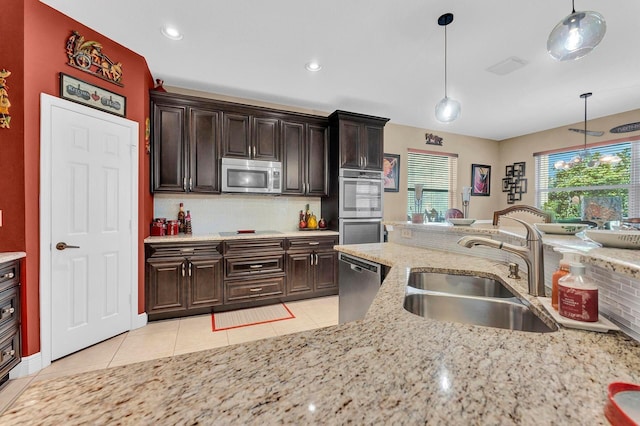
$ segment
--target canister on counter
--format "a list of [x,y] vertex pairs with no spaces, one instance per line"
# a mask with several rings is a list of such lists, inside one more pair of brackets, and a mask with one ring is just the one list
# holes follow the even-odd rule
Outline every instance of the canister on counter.
[[169,220],[167,224],[167,235],[178,235],[179,231],[179,221],[177,220]]

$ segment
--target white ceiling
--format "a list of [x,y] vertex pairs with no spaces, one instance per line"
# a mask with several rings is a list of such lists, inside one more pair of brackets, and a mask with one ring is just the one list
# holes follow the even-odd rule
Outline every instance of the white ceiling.
[[[584,119],[584,101],[578,97],[582,92],[594,92],[588,103],[589,119],[640,108],[640,61],[637,24],[640,8],[639,0],[576,0],[576,10],[600,11],[607,23],[607,33],[601,44],[588,56],[573,62],[556,62],[546,52],[546,38],[554,26],[572,10],[570,0],[319,0],[187,0],[40,0],[145,57],[153,77],[162,79],[168,85],[330,112],[339,109],[387,117],[394,123],[498,140],[580,122]],[[435,104],[444,96],[444,29],[437,24],[438,17],[447,11],[455,14],[454,22],[447,27],[448,49],[448,95],[462,102],[462,117],[450,124],[437,123],[434,116]],[[502,77],[485,70],[512,56],[529,62],[525,67]],[[170,41],[159,30],[166,24],[176,25],[184,34],[182,41]],[[312,74],[303,67],[310,59],[319,59],[324,69]],[[127,68],[123,68],[125,86]]]

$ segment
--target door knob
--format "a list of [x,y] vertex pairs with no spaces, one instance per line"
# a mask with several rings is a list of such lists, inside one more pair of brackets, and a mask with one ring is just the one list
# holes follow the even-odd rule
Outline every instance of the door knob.
[[55,245],[57,250],[64,250],[68,248],[80,248],[80,246],[68,245],[64,242],[60,242]]

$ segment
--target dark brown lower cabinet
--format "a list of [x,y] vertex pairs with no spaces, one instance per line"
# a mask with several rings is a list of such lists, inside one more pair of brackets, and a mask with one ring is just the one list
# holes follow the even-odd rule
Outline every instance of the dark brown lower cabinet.
[[150,320],[168,318],[212,312],[212,308],[223,303],[222,275],[223,269],[222,256],[219,252],[219,242],[208,246],[204,245],[192,246],[187,245],[175,246],[163,246],[159,244],[147,246],[146,279],[146,310]]
[[287,269],[287,296],[310,294],[314,296],[324,296],[338,293],[337,264],[337,253],[332,247],[338,243],[337,237],[331,236],[327,237],[302,237],[289,239],[289,246],[286,259]]
[[221,243],[155,243],[146,245],[146,312],[151,320],[230,310],[300,299],[338,294],[337,265],[337,253],[332,247],[338,243],[338,236],[278,238],[264,238],[228,240]]
[[21,357],[20,284],[20,260],[7,261],[9,262],[0,263],[0,385],[8,381],[10,370],[20,363]]

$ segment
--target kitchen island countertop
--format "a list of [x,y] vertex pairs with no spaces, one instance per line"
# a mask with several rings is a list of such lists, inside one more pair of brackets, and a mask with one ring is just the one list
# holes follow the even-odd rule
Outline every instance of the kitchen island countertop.
[[[551,333],[528,333],[431,320],[411,314],[402,308],[407,276],[411,268],[439,269],[446,271],[474,271],[506,278],[506,266],[485,259],[390,243],[338,246],[337,250],[393,266],[364,320],[311,331],[33,383],[0,419],[8,424],[266,424],[283,423],[306,424],[438,424],[457,425],[480,424],[520,424],[607,425],[603,412],[609,382],[618,381],[640,383],[640,343],[619,332],[599,333],[563,328]],[[502,279],[523,297],[532,301],[533,309],[548,320],[537,301],[525,294],[526,280]]]

